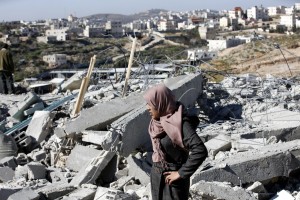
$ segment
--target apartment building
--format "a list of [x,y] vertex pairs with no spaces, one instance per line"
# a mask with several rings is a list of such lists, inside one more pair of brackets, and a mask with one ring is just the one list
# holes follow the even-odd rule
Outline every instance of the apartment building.
[[66,54],[51,54],[53,55],[49,55],[43,56],[43,61],[47,63],[48,63],[49,67],[53,67],[63,65],[61,64],[66,64],[67,62]]
[[294,14],[290,15],[282,15],[280,18],[280,25],[284,25],[285,26],[289,29],[292,29],[296,24],[296,19]]
[[69,34],[68,32],[69,28],[63,28],[61,29],[52,29],[46,30],[46,31],[45,35],[48,36],[55,36],[57,41],[65,41],[69,39]]
[[267,9],[266,9],[262,7],[259,7],[255,6],[249,9],[247,9],[247,15],[248,19],[261,20],[263,20],[264,21],[269,19],[268,13]]
[[107,34],[110,34],[117,37],[122,36],[123,34],[122,22],[118,21],[107,21],[105,25],[105,29]]

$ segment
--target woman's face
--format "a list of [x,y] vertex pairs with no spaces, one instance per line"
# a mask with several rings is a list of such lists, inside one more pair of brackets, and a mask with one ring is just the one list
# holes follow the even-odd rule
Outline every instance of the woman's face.
[[146,107],[150,114],[152,118],[152,119],[159,120],[160,116],[159,112],[152,106],[148,104],[147,103]]

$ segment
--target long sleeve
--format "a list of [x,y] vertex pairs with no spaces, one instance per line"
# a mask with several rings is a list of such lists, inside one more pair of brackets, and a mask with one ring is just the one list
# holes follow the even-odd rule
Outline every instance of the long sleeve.
[[184,121],[183,126],[183,143],[186,148],[189,152],[189,155],[187,160],[178,171],[182,179],[183,178],[189,178],[199,167],[205,159],[207,156],[207,150],[204,144],[196,132],[192,127],[190,123],[186,121]]

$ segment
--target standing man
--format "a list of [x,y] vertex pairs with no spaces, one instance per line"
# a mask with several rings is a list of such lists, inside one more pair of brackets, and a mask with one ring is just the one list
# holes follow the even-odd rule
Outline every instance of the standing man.
[[12,55],[8,49],[8,44],[4,43],[2,46],[1,44],[2,48],[0,50],[0,93],[7,94],[12,94],[15,92],[14,89],[13,72],[14,74],[14,65],[12,57]]

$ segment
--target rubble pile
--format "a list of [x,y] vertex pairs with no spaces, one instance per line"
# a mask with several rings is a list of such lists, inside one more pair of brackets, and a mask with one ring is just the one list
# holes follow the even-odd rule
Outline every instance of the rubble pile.
[[199,116],[200,122],[197,132],[204,142],[209,151],[209,156],[191,178],[191,199],[277,199],[300,198],[299,188],[300,180],[298,174],[300,166],[299,158],[300,142],[300,92],[299,81],[295,79],[281,79],[270,76],[263,78],[252,75],[225,78],[221,83],[208,83],[202,73],[174,77],[163,80],[130,80],[128,92],[124,98],[121,94],[125,83],[103,82],[90,85],[87,92],[79,115],[71,116],[80,85],[78,81],[82,75],[78,74],[61,84],[52,94],[38,95],[32,91],[22,95],[1,95],[0,112],[0,199],[65,199],[91,200],[112,199],[151,199],[149,174],[152,165],[151,142],[147,131],[150,118],[142,97],[144,90],[152,85],[163,81],[173,92],[178,100],[184,104],[190,114]]

